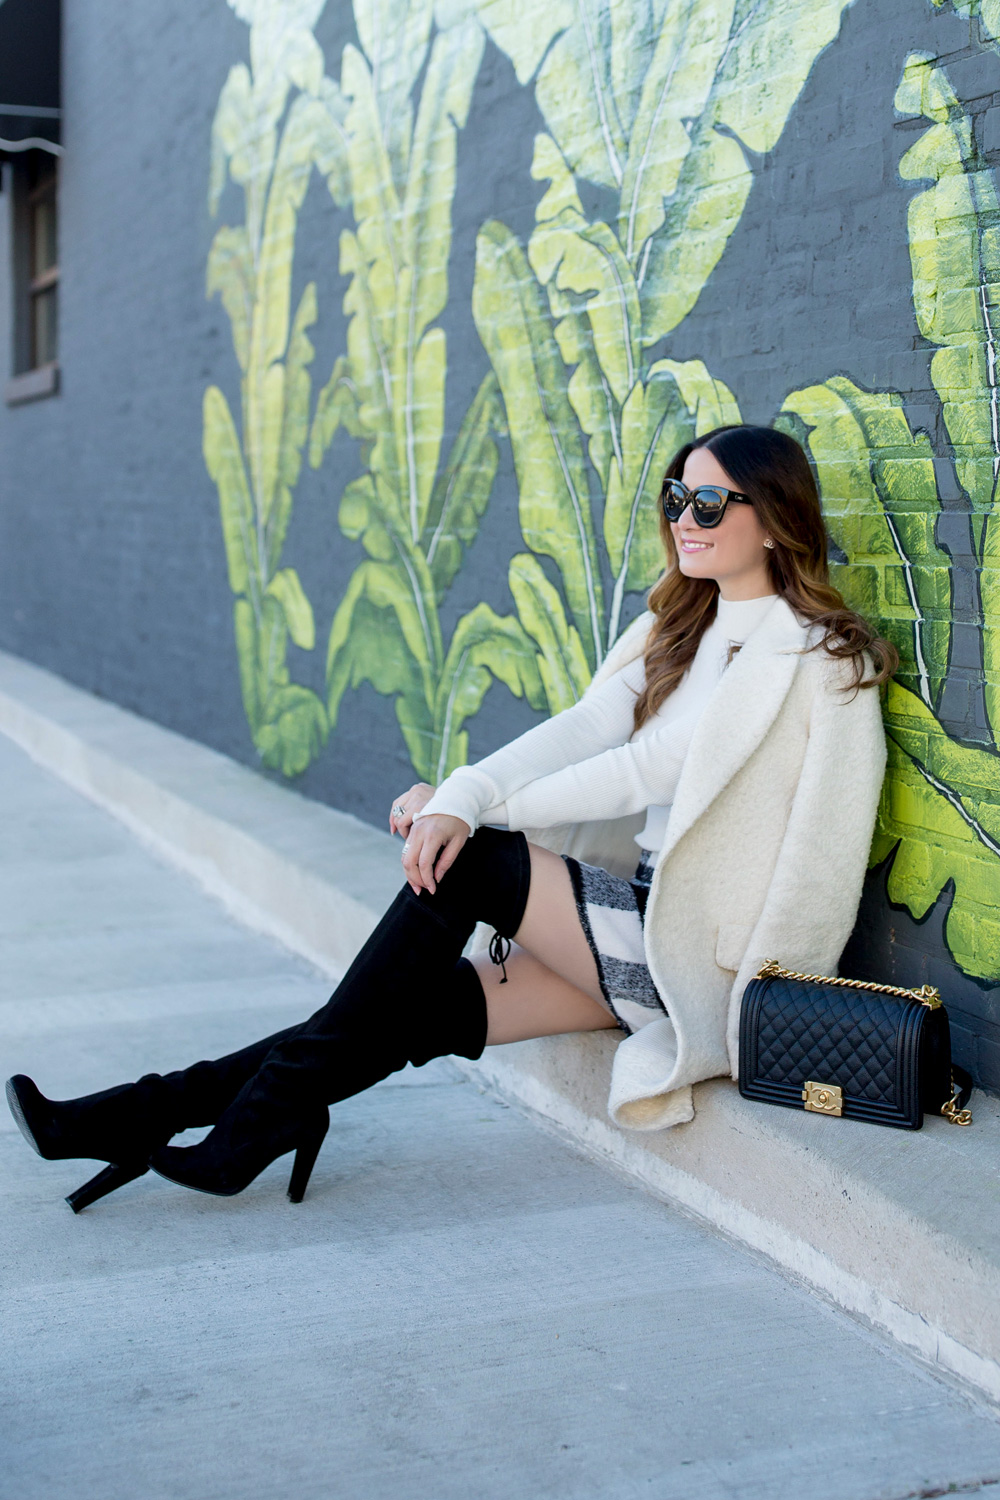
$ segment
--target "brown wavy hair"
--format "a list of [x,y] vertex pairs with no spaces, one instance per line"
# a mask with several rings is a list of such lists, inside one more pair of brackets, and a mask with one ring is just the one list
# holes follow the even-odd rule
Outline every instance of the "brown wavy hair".
[[[774,589],[805,624],[820,627],[823,636],[810,650],[822,648],[832,657],[849,663],[853,679],[845,685],[855,690],[880,686],[898,667],[898,653],[893,645],[876,634],[863,617],[849,608],[838,590],[830,583],[827,556],[829,543],[815,480],[804,450],[793,438],[772,428],[736,424],[719,427],[680,448],[667,468],[663,478],[681,478],[687,457],[696,449],[707,448],[726,471],[736,489],[748,495],[760,522],[775,545],[767,554],[768,572]],[[653,716],[680,682],[717,610],[718,586],[714,580],[689,578],[680,571],[671,526],[660,509],[659,526],[667,561],[666,571],[649,593],[648,604],[655,617],[644,654],[646,682],[633,710],[636,729]]]

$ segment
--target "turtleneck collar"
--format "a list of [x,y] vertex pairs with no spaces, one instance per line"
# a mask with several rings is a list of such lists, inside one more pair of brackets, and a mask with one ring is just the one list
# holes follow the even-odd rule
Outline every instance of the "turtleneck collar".
[[717,601],[717,623],[728,640],[739,643],[744,642],[769,613],[779,596],[774,593],[754,599],[730,601],[723,599],[720,595]]

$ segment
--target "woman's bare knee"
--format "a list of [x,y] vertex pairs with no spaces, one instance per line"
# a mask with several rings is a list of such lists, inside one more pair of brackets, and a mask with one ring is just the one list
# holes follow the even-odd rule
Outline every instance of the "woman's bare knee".
[[514,946],[505,962],[506,982],[500,967],[494,964],[485,953],[472,958],[486,994],[488,1019],[487,1046],[542,1036],[613,1028],[617,1023],[604,1006],[520,947]]

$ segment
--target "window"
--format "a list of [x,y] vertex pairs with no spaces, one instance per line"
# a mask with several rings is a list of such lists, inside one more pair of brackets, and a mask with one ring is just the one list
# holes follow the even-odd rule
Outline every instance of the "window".
[[28,192],[29,279],[28,284],[29,314],[29,368],[33,369],[55,362],[57,355],[57,308],[58,262],[56,223],[56,186],[55,167],[54,163],[38,173],[39,180]]
[[48,152],[29,149],[12,162],[7,177],[12,180],[12,286],[14,298],[13,378],[8,381],[5,393],[8,406],[55,394],[58,389],[58,313],[59,271],[57,163]]

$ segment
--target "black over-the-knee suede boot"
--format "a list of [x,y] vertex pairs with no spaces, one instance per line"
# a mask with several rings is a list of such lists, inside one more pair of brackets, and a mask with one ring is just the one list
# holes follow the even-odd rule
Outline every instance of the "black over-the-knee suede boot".
[[25,1139],[46,1160],[94,1158],[111,1164],[66,1199],[75,1213],[148,1170],[150,1154],[183,1129],[214,1123],[275,1046],[290,1039],[298,1028],[293,1026],[228,1055],[164,1075],[148,1074],[131,1083],[66,1101],[48,1100],[27,1075],[13,1075],[5,1088],[11,1111]]
[[183,1185],[226,1196],[240,1192],[272,1161],[289,1151],[297,1151],[288,1196],[299,1202],[329,1124],[328,1105],[362,1091],[410,1062],[418,1066],[445,1054],[479,1057],[486,1043],[486,1000],[474,966],[459,957],[477,920],[487,921],[506,937],[513,937],[523,918],[530,882],[529,850],[524,835],[480,829],[467,843],[432,895],[403,888],[353,963],[329,1002],[286,1040],[276,1045],[203,1142],[188,1148],[163,1147],[151,1157],[154,1170]]

